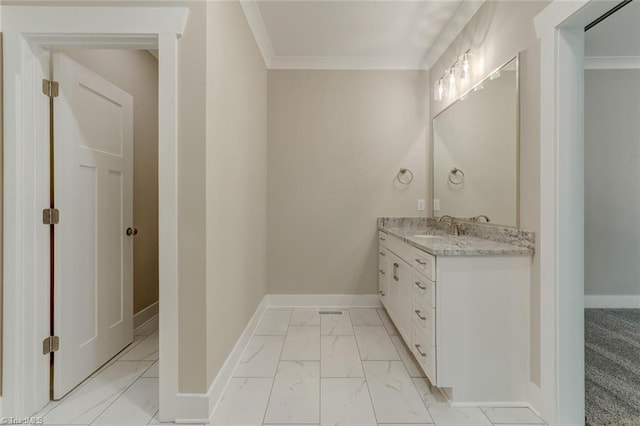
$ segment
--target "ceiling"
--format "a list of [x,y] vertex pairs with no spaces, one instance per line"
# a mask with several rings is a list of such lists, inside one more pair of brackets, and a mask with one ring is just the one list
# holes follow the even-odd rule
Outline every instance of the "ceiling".
[[585,37],[585,55],[588,61],[592,61],[605,60],[623,62],[640,64],[640,1],[633,1],[586,32]]
[[348,0],[302,0],[294,1],[248,0],[241,3],[257,43],[268,67],[274,69],[427,69],[431,67],[468,22],[485,0],[468,0],[404,1],[400,0],[372,1]]

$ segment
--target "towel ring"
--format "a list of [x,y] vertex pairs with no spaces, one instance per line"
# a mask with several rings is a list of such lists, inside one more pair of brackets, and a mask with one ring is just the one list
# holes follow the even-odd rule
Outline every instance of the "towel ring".
[[[396,177],[396,178],[400,184],[406,185],[410,184],[413,180],[414,176],[412,171],[406,168],[401,168],[398,173]],[[407,179],[403,180],[400,178],[405,175],[408,174],[409,176]]]
[[454,167],[449,174],[448,179],[451,184],[456,185],[460,185],[464,182],[465,176],[461,169]]

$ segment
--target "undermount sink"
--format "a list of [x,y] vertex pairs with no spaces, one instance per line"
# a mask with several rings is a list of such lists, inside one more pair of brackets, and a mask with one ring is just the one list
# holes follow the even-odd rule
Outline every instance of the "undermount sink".
[[416,234],[418,235],[413,235],[414,238],[418,238],[429,239],[443,238],[442,236],[436,235]]

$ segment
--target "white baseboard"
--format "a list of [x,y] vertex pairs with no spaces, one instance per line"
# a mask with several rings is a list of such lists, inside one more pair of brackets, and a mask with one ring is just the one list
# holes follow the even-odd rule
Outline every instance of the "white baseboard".
[[640,295],[587,295],[584,300],[585,308],[622,308],[626,309],[635,308],[640,308]]
[[150,320],[159,315],[159,302],[156,301],[150,305],[133,315],[133,325],[134,331],[140,327]]
[[549,424],[551,424],[543,413],[543,393],[541,387],[533,382],[529,381],[528,386],[527,393],[528,391],[529,408],[537,415],[542,419]]
[[365,294],[359,295],[337,294],[329,295],[319,294],[301,295],[279,294],[270,294],[265,296],[267,307],[382,307],[378,294]]
[[636,56],[614,56],[610,57],[585,57],[584,66],[585,70],[604,69],[616,70],[619,69],[640,69],[640,57]]
[[208,406],[209,412],[207,418],[211,416],[215,410],[222,396],[225,389],[232,377],[233,372],[240,361],[249,341],[253,334],[267,308],[266,300],[268,296],[264,296],[249,322],[212,383],[207,393]]
[[487,402],[450,402],[451,407],[463,408],[466,407],[498,407],[521,408],[528,408],[532,409],[531,405],[525,401],[519,402],[489,401]]
[[453,407],[461,408],[474,407],[498,407],[521,408],[528,408],[541,418],[540,414],[529,401],[495,401],[473,402],[474,401],[466,402],[452,402],[450,394],[450,388],[437,388],[446,401]]
[[176,404],[176,418],[174,422],[178,424],[209,424],[209,399],[207,394],[203,393],[178,393]]

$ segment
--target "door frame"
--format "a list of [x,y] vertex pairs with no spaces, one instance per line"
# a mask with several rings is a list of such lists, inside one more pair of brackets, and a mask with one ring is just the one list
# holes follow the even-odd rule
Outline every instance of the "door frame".
[[[48,152],[49,134],[48,98],[41,92],[43,73],[41,61],[47,48],[92,48],[159,49],[159,138],[158,142],[159,228],[159,297],[160,346],[159,375],[160,419],[166,421],[189,417],[187,413],[179,412],[178,368],[178,282],[177,113],[177,59],[178,39],[184,32],[189,8],[179,7],[60,7],[2,6],[4,74],[4,224],[3,373],[2,416],[7,417],[26,417],[41,409],[49,400],[49,358],[42,355],[42,341],[49,333],[49,287],[50,273],[48,256],[37,256],[38,248],[49,247],[49,232],[42,222],[41,211],[49,206],[48,194],[49,176]],[[42,291],[41,280],[46,280],[46,291]]]
[[618,3],[610,0],[554,0],[534,20],[537,35],[541,43],[540,118],[540,215],[541,318],[541,390],[533,403],[550,425],[584,425],[584,140],[584,27]]

